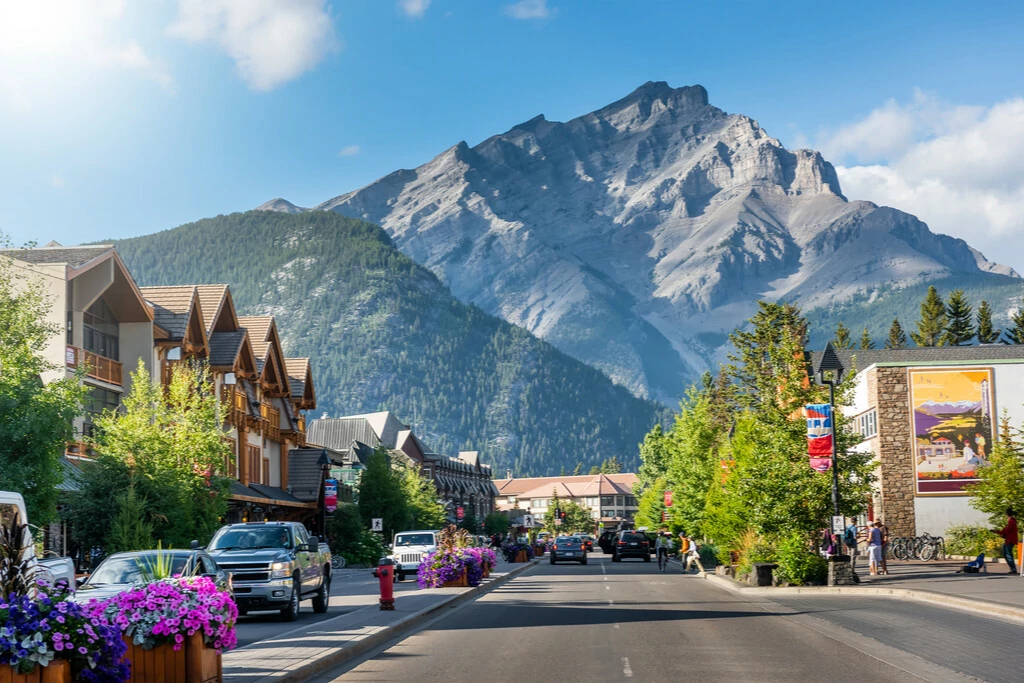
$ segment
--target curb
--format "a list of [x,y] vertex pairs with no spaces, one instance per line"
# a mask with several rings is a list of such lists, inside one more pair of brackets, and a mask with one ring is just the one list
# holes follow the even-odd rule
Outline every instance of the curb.
[[[340,648],[323,657],[281,675],[272,677],[276,682],[285,683],[304,681],[328,669],[336,667],[360,656],[388,642],[397,636],[413,630],[446,609],[451,609],[476,599],[534,567],[540,560],[534,559],[485,584],[473,588],[454,596],[450,599],[410,615],[348,647]],[[374,606],[362,609],[376,609]],[[326,621],[317,625],[322,626]]]
[[898,588],[887,588],[858,586],[774,587],[750,587],[744,586],[735,581],[710,574],[705,574],[704,579],[737,595],[766,597],[799,595],[824,596],[845,595],[885,597],[931,604],[991,617],[998,617],[1024,623],[1024,607],[1018,607],[987,601],[962,598],[932,591]]

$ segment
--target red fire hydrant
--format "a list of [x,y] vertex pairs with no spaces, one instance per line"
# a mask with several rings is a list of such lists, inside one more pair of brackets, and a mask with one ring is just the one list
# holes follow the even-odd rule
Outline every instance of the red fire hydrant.
[[394,594],[393,590],[394,576],[394,561],[388,557],[382,557],[374,573],[378,577],[380,585],[380,610],[394,610]]

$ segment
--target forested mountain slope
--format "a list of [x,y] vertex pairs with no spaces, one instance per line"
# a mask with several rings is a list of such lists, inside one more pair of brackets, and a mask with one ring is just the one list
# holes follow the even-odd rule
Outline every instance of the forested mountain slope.
[[395,249],[386,233],[375,225],[331,212],[290,213],[269,211],[253,211],[206,219],[159,233],[115,242],[140,285],[228,283],[241,314],[275,314],[288,355],[312,357],[320,411],[336,416],[389,409],[414,426],[426,443],[437,451],[453,454],[460,449],[480,450],[500,475],[511,467],[516,475],[554,474],[582,462],[588,469],[614,454],[631,469],[636,465],[638,442],[665,411],[659,404],[638,399],[596,370],[568,356],[524,330],[456,300],[433,274]]

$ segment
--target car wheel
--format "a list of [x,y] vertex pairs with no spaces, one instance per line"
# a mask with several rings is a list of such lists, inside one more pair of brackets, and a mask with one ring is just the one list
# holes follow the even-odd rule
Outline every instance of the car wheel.
[[330,587],[330,577],[326,574],[321,581],[321,585],[313,599],[312,604],[314,613],[323,614],[327,612],[329,607]]
[[397,571],[394,573],[395,581],[397,582],[401,582],[405,580],[405,573],[401,571]]
[[288,622],[294,622],[299,618],[301,594],[300,596],[301,584],[295,579],[293,583],[292,595],[288,605],[280,610],[281,620]]
[[612,562],[619,562],[621,561],[621,557],[617,554],[613,553],[612,558]]
[[552,552],[549,556],[550,564],[555,565],[556,563],[555,555]]
[[240,608],[239,607],[238,612],[239,617],[246,616],[249,612],[245,609]]
[[643,558],[644,561],[646,562],[650,562],[651,560],[651,559],[650,555],[646,554],[645,554]]

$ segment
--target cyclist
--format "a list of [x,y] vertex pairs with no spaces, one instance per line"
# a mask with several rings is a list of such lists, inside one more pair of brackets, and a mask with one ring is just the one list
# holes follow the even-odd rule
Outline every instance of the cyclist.
[[664,572],[668,564],[668,558],[669,552],[672,547],[672,541],[667,531],[663,530],[659,534],[656,540],[655,547],[657,554],[659,570]]

